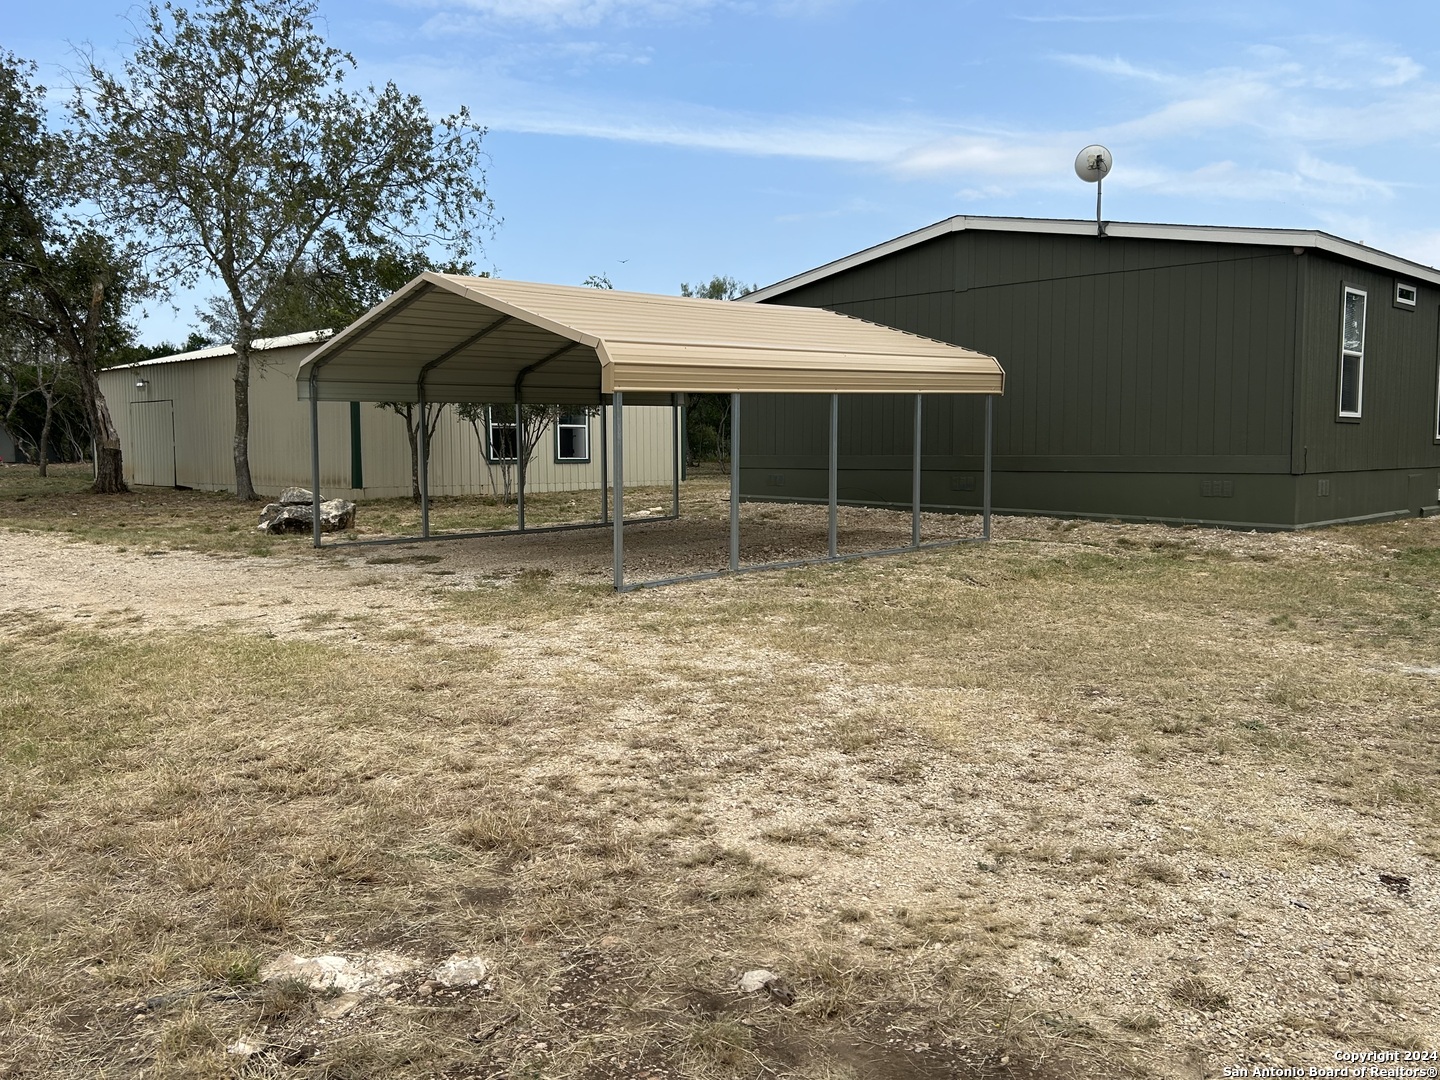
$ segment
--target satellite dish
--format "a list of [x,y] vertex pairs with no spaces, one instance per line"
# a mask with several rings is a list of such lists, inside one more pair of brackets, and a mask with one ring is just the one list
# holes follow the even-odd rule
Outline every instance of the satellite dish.
[[1077,176],[1085,182],[1097,183],[1110,173],[1113,163],[1113,157],[1108,149],[1102,145],[1094,144],[1083,148],[1076,158],[1074,167]]
[[1101,215],[1103,180],[1111,170],[1113,163],[1113,157],[1108,149],[1102,145],[1092,144],[1081,150],[1076,159],[1074,167],[1077,176],[1083,181],[1097,184],[1096,217],[1097,236],[1105,236]]

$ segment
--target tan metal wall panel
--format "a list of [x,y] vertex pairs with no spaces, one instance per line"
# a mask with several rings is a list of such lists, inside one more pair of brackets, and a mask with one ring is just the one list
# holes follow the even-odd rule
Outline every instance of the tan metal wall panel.
[[[101,373],[101,385],[120,433],[127,483],[145,484],[154,480],[153,448],[169,438],[170,416],[161,410],[132,409],[131,404],[172,400],[175,483],[200,490],[233,490],[234,358],[224,356],[110,369]],[[309,404],[296,398],[295,371],[313,345],[266,350],[263,363],[252,368],[250,454],[252,479],[258,492],[274,497],[286,486],[311,484]],[[365,488],[352,488],[350,403],[322,401],[319,408],[322,494],[353,499],[403,497],[411,493],[409,446],[403,417],[366,401],[360,405],[360,424]],[[488,469],[473,429],[448,405],[440,416],[430,454],[430,492],[438,496],[499,493],[499,468]],[[626,485],[664,485],[672,480],[674,445],[670,407],[626,406]],[[587,463],[555,462],[555,429],[546,430],[527,474],[527,491],[599,490],[599,416],[589,417],[591,460]]]

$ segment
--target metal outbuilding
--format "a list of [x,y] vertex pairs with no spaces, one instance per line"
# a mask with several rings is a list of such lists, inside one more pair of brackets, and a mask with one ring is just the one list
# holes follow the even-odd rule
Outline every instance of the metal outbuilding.
[[[414,280],[312,353],[297,372],[298,396],[311,402],[312,444],[318,447],[318,402],[357,399],[399,401],[613,405],[614,584],[625,589],[623,535],[624,405],[678,402],[685,393],[731,393],[733,434],[739,436],[739,394],[763,392],[829,394],[831,415],[829,559],[836,559],[836,418],[840,394],[883,393],[914,394],[916,499],[910,551],[920,547],[918,485],[920,420],[924,395],[984,395],[988,441],[992,397],[1004,392],[1004,372],[993,356],[818,308],[755,305],[431,273]],[[730,572],[739,572],[739,437],[733,439]],[[428,498],[422,477],[422,521],[428,537]]]
[[[100,383],[120,434],[128,484],[175,486],[211,491],[234,491],[234,349],[228,343],[101,370]],[[295,376],[301,362],[333,334],[321,330],[253,341],[250,386],[250,464],[256,489],[276,496],[285,487],[310,483],[311,459],[307,404],[296,399]],[[359,501],[410,496],[413,486],[406,419],[392,410],[370,407],[352,399],[321,404],[321,484],[326,495]],[[447,408],[435,420],[427,451],[430,496],[502,495],[515,470],[507,417],[494,415],[474,424]],[[544,436],[551,446],[537,449],[528,466],[527,487],[531,492],[580,492],[603,488],[599,446],[605,422],[603,410],[585,411],[553,426]],[[629,472],[636,484],[663,484],[670,480],[675,454],[675,440],[669,408],[630,409]]]

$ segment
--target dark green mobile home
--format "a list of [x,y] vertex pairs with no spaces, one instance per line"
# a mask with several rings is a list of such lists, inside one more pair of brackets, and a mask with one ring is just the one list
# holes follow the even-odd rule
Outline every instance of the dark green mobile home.
[[[760,290],[746,300],[827,308],[996,355],[1007,372],[1006,393],[995,405],[993,502],[997,511],[1286,528],[1435,512],[1440,501],[1440,271],[1315,231],[1106,223],[1102,235],[1094,222],[956,217]],[[745,399],[742,408],[742,494],[749,499],[812,500],[825,498],[829,407],[817,398],[777,395]],[[840,498],[850,503],[909,506],[914,407],[907,399],[859,396],[841,399]],[[965,509],[980,504],[984,411],[975,400],[934,399],[924,409],[922,501],[929,507]]]

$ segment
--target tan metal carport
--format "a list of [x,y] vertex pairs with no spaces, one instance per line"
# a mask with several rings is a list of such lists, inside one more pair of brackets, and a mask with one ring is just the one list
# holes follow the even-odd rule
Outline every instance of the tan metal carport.
[[[912,545],[896,551],[921,548],[920,513],[920,418],[925,394],[985,394],[984,538],[989,536],[993,397],[1004,391],[1004,372],[994,357],[822,309],[748,304],[429,273],[415,279],[308,356],[296,375],[299,397],[311,401],[316,546],[320,546],[317,408],[319,400],[451,403],[613,405],[614,585],[621,590],[659,582],[624,583],[623,414],[624,404],[676,404],[685,393],[729,393],[732,397],[730,573],[796,563],[739,566],[739,394],[760,392],[830,394],[829,555],[824,561],[837,559],[838,395],[842,393],[907,393],[915,395],[915,428]],[[421,464],[422,537],[429,539],[427,472]],[[519,528],[524,531],[524,469],[519,474]],[[679,513],[677,468],[674,512]]]

